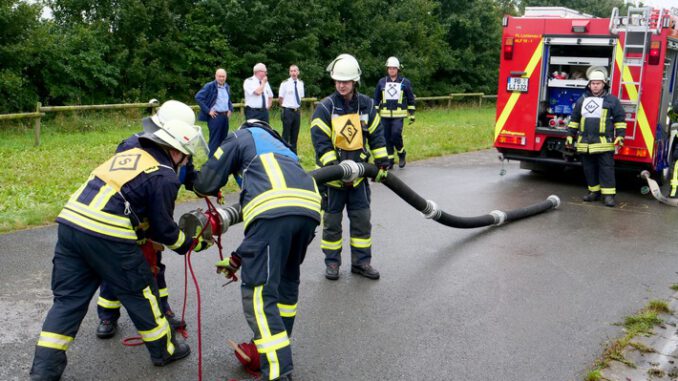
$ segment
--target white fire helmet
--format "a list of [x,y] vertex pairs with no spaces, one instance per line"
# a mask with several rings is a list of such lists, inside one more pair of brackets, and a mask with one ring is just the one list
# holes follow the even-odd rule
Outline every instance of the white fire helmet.
[[399,61],[396,57],[392,56],[388,58],[385,65],[387,67],[394,67],[398,69],[401,69],[401,66]]
[[207,146],[205,143],[200,126],[188,124],[179,119],[173,119],[165,122],[163,126],[153,133],[146,133],[148,138],[160,144],[171,147],[187,155],[194,155],[199,147],[207,152]]
[[165,123],[170,120],[180,120],[190,125],[195,125],[195,113],[189,106],[181,102],[174,100],[168,100],[162,104],[155,114],[150,118],[157,126],[162,128]]
[[340,54],[328,65],[326,69],[330,74],[331,78],[337,81],[352,81],[356,82],[360,80],[361,70],[357,60],[351,54]]

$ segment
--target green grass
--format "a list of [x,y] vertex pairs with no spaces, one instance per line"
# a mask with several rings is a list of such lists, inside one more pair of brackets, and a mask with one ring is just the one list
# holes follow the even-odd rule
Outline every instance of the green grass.
[[[118,143],[135,132],[141,131],[140,119],[143,115],[139,112],[118,113],[110,112],[89,112],[62,114],[43,120],[40,147],[33,147],[34,137],[32,124],[20,125],[1,125],[0,153],[5,160],[0,179],[0,232],[7,232],[47,224],[53,221],[70,195],[85,181],[91,171],[113,154]],[[404,137],[409,160],[414,160],[487,148],[491,147],[495,112],[493,106],[479,108],[437,109],[419,110],[416,123],[405,126]],[[307,169],[313,169],[315,164],[314,155],[310,140],[308,112],[303,115],[298,147],[302,165]],[[281,124],[279,113],[274,112],[271,116],[272,126],[280,132]],[[235,113],[230,125],[233,131],[242,121],[239,113]],[[179,201],[191,199],[196,196],[181,189]],[[205,158],[200,156],[195,159],[198,167],[204,162]],[[226,191],[236,191],[234,183],[226,186]],[[206,139],[208,134],[205,124],[201,122]]]
[[645,353],[652,352],[653,350],[640,343],[631,341],[638,335],[647,335],[651,334],[652,328],[664,322],[658,315],[671,312],[666,301],[660,300],[651,300],[646,306],[634,315],[626,317],[621,325],[624,327],[625,335],[620,338],[615,340],[608,345],[603,354],[595,363],[592,370],[590,370],[585,378],[586,381],[597,381],[601,379],[601,370],[609,366],[610,361],[618,361],[632,368],[636,367],[634,363],[624,357],[623,353],[624,349],[628,346]]

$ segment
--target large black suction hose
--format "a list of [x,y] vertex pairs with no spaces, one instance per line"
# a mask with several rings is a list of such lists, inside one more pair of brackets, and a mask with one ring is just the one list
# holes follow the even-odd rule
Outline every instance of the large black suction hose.
[[[539,214],[553,208],[557,208],[560,204],[560,199],[554,195],[549,196],[546,200],[526,207],[508,211],[495,210],[485,215],[473,217],[460,217],[449,214],[438,208],[436,203],[421,197],[393,174],[389,172],[387,176],[381,183],[385,185],[406,202],[419,211],[427,218],[432,219],[444,225],[456,228],[474,228],[502,224]],[[334,180],[352,181],[359,177],[375,178],[379,170],[375,165],[368,163],[358,163],[351,161],[344,161],[339,164],[318,169],[310,173],[319,184]]]
[[[551,195],[545,200],[526,207],[508,211],[495,210],[484,215],[473,217],[461,217],[449,214],[439,208],[435,202],[424,199],[393,174],[389,172],[387,176],[381,183],[385,185],[406,202],[423,214],[425,218],[432,219],[444,225],[456,228],[474,228],[495,225],[501,225],[508,222],[530,217],[548,210],[557,208],[560,204],[560,199],[555,195]],[[379,170],[375,165],[368,163],[358,163],[348,160],[338,164],[317,169],[309,173],[318,183],[324,183],[335,180],[352,181],[360,177],[375,178]],[[227,207],[219,208],[224,232],[229,227],[242,221],[241,206],[237,203]]]

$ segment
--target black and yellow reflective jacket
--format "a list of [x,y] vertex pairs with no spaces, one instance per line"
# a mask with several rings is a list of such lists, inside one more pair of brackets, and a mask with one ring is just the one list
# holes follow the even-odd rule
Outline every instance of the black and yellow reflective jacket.
[[[316,108],[311,119],[311,136],[316,155],[316,163],[321,167],[337,161],[350,160],[358,162],[365,162],[369,160],[370,152],[377,164],[387,160],[386,144],[380,117],[374,108],[372,99],[362,94],[356,93],[348,103],[337,91],[331,95],[323,99]],[[341,186],[341,182],[331,182],[327,185],[336,186]],[[363,178],[354,180],[354,185],[358,184]],[[354,116],[355,122],[349,116]]]
[[275,131],[267,127],[255,124],[246,124],[234,132],[229,134],[222,144],[201,168],[193,187],[197,193],[205,195],[215,195],[227,182],[229,175],[241,177],[241,185],[240,201],[245,229],[256,219],[269,219],[291,215],[309,216],[320,223],[320,196],[314,179],[306,173],[299,163],[298,158]]
[[415,98],[411,83],[408,79],[399,75],[395,80],[391,80],[390,75],[380,79],[375,89],[374,100],[375,106],[379,111],[381,118],[404,118],[409,115],[414,115],[416,109],[415,104]]
[[577,145],[577,152],[590,154],[606,152],[615,150],[614,141],[615,137],[624,137],[626,130],[626,114],[621,103],[618,98],[610,94],[605,90],[601,96],[594,96],[588,88],[585,93],[576,101],[568,127],[568,136],[576,137]]
[[135,243],[138,239],[148,238],[163,244],[180,254],[185,254],[190,247],[191,243],[173,220],[175,202],[180,184],[170,158],[164,150],[148,140],[140,140],[139,147],[119,152],[92,172],[87,180],[71,197],[58,216],[56,221],[89,234],[111,240]]

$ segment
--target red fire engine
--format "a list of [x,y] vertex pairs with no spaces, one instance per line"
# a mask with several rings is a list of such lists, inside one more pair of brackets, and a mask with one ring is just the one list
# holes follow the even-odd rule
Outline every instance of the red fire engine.
[[666,177],[671,159],[671,146],[675,140],[667,118],[667,109],[678,96],[678,9],[629,8],[627,15],[620,15],[616,7],[610,18],[598,18],[561,7],[527,7],[523,17],[504,16],[496,121],[494,133],[494,145],[505,159],[519,160],[524,169],[543,170],[550,166],[580,165],[575,153],[564,148],[566,129],[574,103],[583,94],[587,84],[586,75],[589,67],[604,67],[609,75],[610,93],[619,97],[626,112],[627,128],[625,145],[615,156],[617,169],[646,169]]

